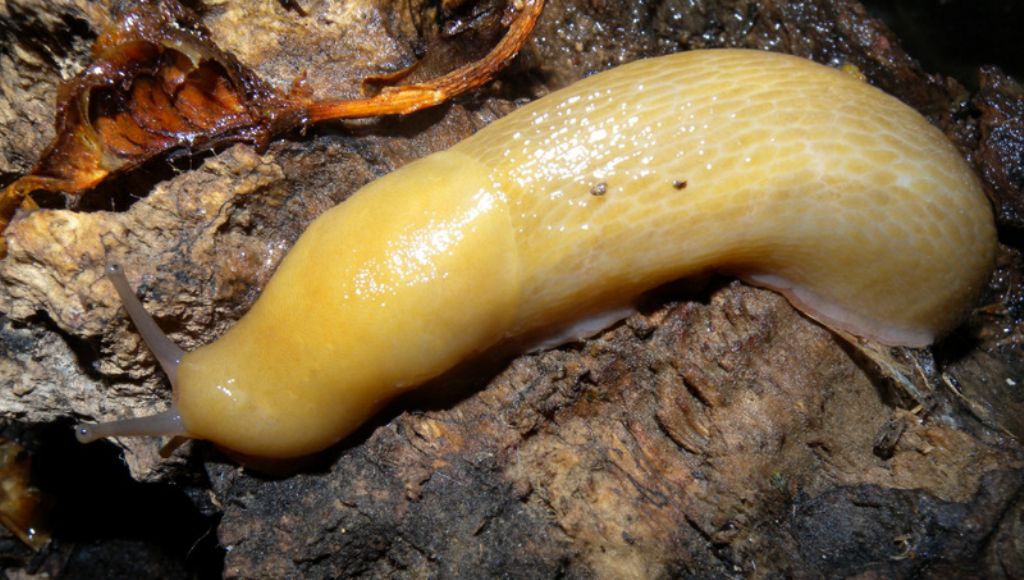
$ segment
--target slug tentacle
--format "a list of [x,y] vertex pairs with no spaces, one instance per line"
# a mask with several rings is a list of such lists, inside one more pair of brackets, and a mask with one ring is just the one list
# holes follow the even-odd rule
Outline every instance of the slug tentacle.
[[94,424],[79,424],[75,426],[76,437],[80,443],[87,443],[109,437],[138,436],[188,436],[176,405],[172,405],[169,410],[155,415]]
[[178,368],[185,352],[166,336],[143,306],[131,288],[121,266],[116,264],[112,264],[107,267],[106,275],[117,291],[124,307],[142,337],[169,378],[172,388],[176,388]]
[[[121,266],[116,264],[110,264],[106,270],[106,276],[118,293],[124,307],[137,329],[167,375],[171,383],[176,402],[177,396],[177,377],[178,369],[185,352],[163,333],[132,290]],[[80,424],[75,426],[76,436],[80,442],[87,443],[103,438],[115,436],[150,436],[185,435],[187,434],[175,401],[169,410],[155,415],[96,424]]]

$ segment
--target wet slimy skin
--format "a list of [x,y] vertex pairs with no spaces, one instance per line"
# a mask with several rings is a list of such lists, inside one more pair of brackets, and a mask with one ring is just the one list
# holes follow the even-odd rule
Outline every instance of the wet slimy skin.
[[[911,108],[852,76],[799,58],[742,49],[688,52],[637,62],[588,78],[516,111],[447,151],[420,160],[370,184],[313,222],[285,259],[249,313],[217,341],[185,355],[169,344],[154,348],[175,384],[174,408],[156,417],[79,428],[82,439],[137,433],[175,433],[208,440],[246,455],[276,458],[309,454],[341,440],[392,398],[500,341],[626,311],[640,293],[675,279],[706,271],[724,272],[782,292],[794,305],[823,324],[888,344],[924,347],[957,325],[990,275],[996,242],[992,213],[976,177],[945,137]],[[134,299],[122,277],[118,287],[127,303]]]

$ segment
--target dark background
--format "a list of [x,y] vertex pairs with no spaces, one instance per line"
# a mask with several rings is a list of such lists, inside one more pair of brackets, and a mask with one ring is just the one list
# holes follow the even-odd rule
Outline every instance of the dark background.
[[907,52],[919,60],[927,71],[952,75],[972,88],[976,87],[976,67],[983,65],[997,65],[1018,79],[1024,78],[1024,1],[1018,0],[862,0],[869,12],[883,19],[901,40]]

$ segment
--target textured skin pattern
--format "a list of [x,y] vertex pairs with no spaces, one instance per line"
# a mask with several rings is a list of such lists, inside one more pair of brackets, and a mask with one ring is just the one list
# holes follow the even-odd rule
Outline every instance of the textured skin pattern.
[[[707,268],[732,273],[781,290],[813,317],[883,342],[924,346],[956,325],[986,281],[993,263],[995,232],[990,207],[974,174],[942,134],[908,106],[847,74],[796,57],[743,50],[691,51],[633,63],[586,79],[515,112],[453,148],[479,159],[509,195],[527,298],[518,325],[526,329],[576,311],[606,308],[611,301],[630,299],[636,292]],[[591,193],[600,183],[605,195]]]
[[517,111],[446,152],[423,159],[373,183],[315,221],[290,252],[250,313],[216,342],[185,356],[178,374],[178,405],[188,433],[250,455],[277,457],[305,454],[328,446],[355,429],[389,399],[503,339],[619,310],[647,289],[696,272],[718,269],[780,290],[802,309],[823,322],[890,343],[924,345],[954,326],[986,280],[993,261],[995,234],[989,205],[975,177],[944,136],[908,107],[851,76],[798,58],[751,51],[722,50],[685,53],[631,64],[590,78]]

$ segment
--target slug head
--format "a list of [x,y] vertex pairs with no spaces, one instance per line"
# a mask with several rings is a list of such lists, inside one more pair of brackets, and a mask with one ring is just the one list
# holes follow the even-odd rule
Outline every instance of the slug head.
[[463,155],[442,153],[413,163],[374,182],[314,221],[290,250],[250,311],[217,340],[186,354],[166,339],[143,309],[117,268],[110,275],[134,321],[171,379],[175,394],[171,411],[154,417],[78,427],[81,440],[124,435],[183,435],[210,441],[237,454],[268,459],[298,457],[321,451],[350,434],[396,396],[440,374],[502,339],[519,306],[521,294],[514,236],[505,199],[480,164]]

